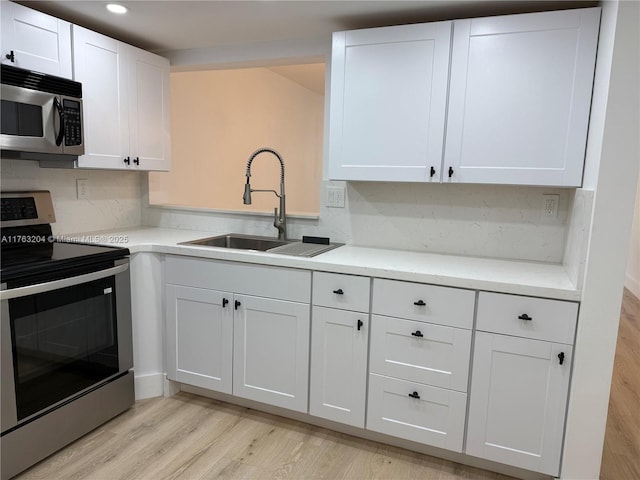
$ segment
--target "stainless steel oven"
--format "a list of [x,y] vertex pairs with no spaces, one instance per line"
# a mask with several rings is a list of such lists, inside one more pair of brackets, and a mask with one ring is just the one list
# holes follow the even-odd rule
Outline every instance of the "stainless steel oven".
[[0,119],[1,145],[4,157],[18,157],[40,160],[50,158],[56,159],[75,158],[84,153],[84,141],[82,99],[82,85],[74,81],[2,64],[0,81],[1,113]]
[[32,217],[25,220],[27,225],[2,228],[2,278],[0,286],[1,422],[1,458],[2,480],[13,476],[131,406],[134,401],[129,266],[128,249],[53,241],[49,225],[38,224],[39,212],[50,218],[52,210],[47,204],[48,195],[41,192],[2,195],[3,224],[16,225],[18,217]]

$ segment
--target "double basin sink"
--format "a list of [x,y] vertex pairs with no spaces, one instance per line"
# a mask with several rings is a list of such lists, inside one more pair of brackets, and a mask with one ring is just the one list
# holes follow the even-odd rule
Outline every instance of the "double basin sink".
[[226,234],[185,242],[181,242],[180,245],[184,245],[223,248],[265,252],[306,257],[312,257],[336,248],[342,244],[333,243],[327,244],[308,243],[296,240],[281,240],[270,237],[240,234]]

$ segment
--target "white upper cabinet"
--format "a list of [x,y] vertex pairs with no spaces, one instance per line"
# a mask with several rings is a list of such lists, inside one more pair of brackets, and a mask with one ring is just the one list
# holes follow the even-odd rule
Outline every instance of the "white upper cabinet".
[[451,69],[450,91],[444,168],[453,171],[451,182],[571,186],[581,186],[592,89],[600,13],[600,8],[593,8],[463,20],[455,21]]
[[131,46],[127,46],[129,59],[129,96],[130,142],[132,167],[142,170],[155,170],[166,171],[170,169],[171,163],[170,140],[170,118],[169,111],[170,97],[169,74],[169,61],[162,57]]
[[451,22],[434,23],[380,28],[334,33],[333,42],[330,118],[330,177],[334,179],[385,181],[439,181],[444,132],[451,34]]
[[86,167],[117,169],[125,167],[123,160],[128,155],[129,147],[129,103],[127,99],[127,62],[124,45],[116,40],[92,31],[73,25],[74,56],[74,78],[83,84],[83,101],[85,148],[85,154],[78,159],[79,166]]
[[2,32],[1,37],[2,48],[1,61],[5,64],[71,79],[72,75],[71,44],[71,25],[67,22],[12,2],[2,1],[0,7]]
[[73,25],[74,60],[74,78],[83,84],[83,101],[85,144],[85,154],[78,159],[78,166],[83,168],[150,170],[168,171],[171,165],[170,144],[169,80],[169,60],[131,46],[95,32]]
[[346,180],[485,183],[562,186],[581,186],[599,26],[600,8],[591,8],[482,18],[334,33],[331,82],[330,125],[330,178]]

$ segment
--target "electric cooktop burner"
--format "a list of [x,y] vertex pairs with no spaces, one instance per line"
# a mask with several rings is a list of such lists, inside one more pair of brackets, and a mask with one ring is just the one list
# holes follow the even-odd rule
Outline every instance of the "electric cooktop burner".
[[79,243],[70,243],[57,241],[52,234],[50,223],[55,221],[50,192],[2,192],[2,224],[0,247],[0,282],[5,282],[29,275],[58,271],[93,264],[112,261],[129,255],[129,250],[125,248]]

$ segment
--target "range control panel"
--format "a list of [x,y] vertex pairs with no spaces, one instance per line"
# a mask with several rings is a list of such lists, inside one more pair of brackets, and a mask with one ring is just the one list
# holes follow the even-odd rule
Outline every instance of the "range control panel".
[[55,217],[50,191],[27,191],[25,192],[1,192],[0,205],[1,203],[1,219],[0,226],[3,228],[7,227],[24,226],[55,223]]

